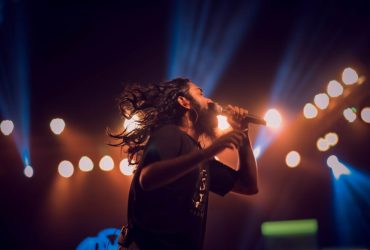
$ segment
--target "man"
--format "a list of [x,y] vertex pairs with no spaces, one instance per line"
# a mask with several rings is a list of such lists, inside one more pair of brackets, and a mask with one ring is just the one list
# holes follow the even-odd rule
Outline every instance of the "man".
[[[230,191],[246,195],[258,193],[256,163],[250,143],[247,130],[242,131],[240,127],[241,121],[248,111],[228,105],[229,122],[234,129],[216,139],[217,118],[214,102],[204,96],[202,89],[189,80],[181,77],[168,82],[146,86],[137,85],[126,87],[120,99],[119,107],[124,118],[128,119],[136,115],[138,126],[134,131],[125,130],[120,135],[110,135],[121,141],[116,144],[127,150],[130,161],[139,163],[131,184],[128,205],[128,224],[121,233],[125,241],[120,243],[127,247],[132,240],[139,249],[202,249],[207,216],[208,195],[211,191],[223,196]],[[227,148],[238,150],[239,156],[239,170],[234,170],[218,161],[213,157]],[[199,141],[202,136],[208,137],[212,142],[207,148],[201,148]]]

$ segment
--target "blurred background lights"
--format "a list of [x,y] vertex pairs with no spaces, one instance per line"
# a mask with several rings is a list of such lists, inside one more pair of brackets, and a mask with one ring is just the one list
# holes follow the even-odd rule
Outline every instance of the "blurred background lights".
[[308,103],[304,106],[303,113],[305,117],[305,118],[310,119],[314,118],[316,117],[318,113],[317,109],[313,104],[309,103]]
[[225,130],[231,127],[230,126],[230,125],[227,120],[227,117],[222,115],[217,115],[218,124],[218,128],[221,130]]
[[366,107],[362,109],[360,115],[362,120],[367,123],[370,123],[370,107]]
[[138,127],[138,122],[137,122],[139,119],[137,115],[135,115],[130,119],[125,119],[123,125],[124,128],[128,133],[132,131]]
[[356,113],[356,109],[352,108],[346,108],[343,112],[343,114],[345,118],[348,122],[353,122],[355,121],[357,117]]
[[327,151],[329,149],[330,145],[324,138],[319,138],[317,141],[316,145],[319,151]]
[[256,159],[259,158],[261,152],[261,148],[262,147],[258,146],[257,147],[253,149],[253,153]]
[[348,175],[350,174],[350,170],[343,164],[341,163],[335,155],[332,155],[327,158],[327,163],[328,167],[332,169],[332,172],[334,176],[337,180],[343,175]]
[[330,97],[337,97],[343,94],[343,86],[337,81],[333,80],[331,81],[330,81],[327,87],[327,92]]
[[330,132],[326,134],[324,139],[325,139],[326,142],[331,146],[335,146],[338,142],[339,138],[337,134],[333,132]]
[[106,155],[102,157],[99,163],[99,166],[101,170],[105,171],[109,171],[113,170],[114,166],[114,162],[112,158],[113,157],[111,157],[107,155]]
[[328,95],[324,93],[319,93],[321,94],[317,94],[314,98],[314,102],[315,104],[318,108],[322,109],[322,110],[327,108],[329,104],[329,99]]
[[81,171],[88,172],[92,170],[93,170],[94,165],[92,160],[88,157],[86,156],[82,156],[79,162],[79,167]]
[[24,168],[24,172],[25,176],[31,178],[33,176],[34,172],[32,166],[28,165]]
[[50,127],[53,133],[57,135],[60,135],[63,131],[65,127],[65,123],[63,119],[59,118],[54,118],[56,119],[52,119],[52,121],[50,123]]
[[264,116],[264,120],[266,121],[266,125],[269,127],[273,128],[277,128],[281,127],[282,122],[282,118],[279,112],[275,109],[269,109]]
[[0,123],[0,129],[2,133],[6,136],[10,135],[12,132],[14,128],[14,125],[12,121],[10,120],[5,120]]
[[299,164],[301,160],[300,154],[296,151],[291,151],[286,155],[286,159],[285,160],[288,167],[293,168],[297,167]]
[[72,163],[69,161],[65,160],[61,162],[60,163],[58,166],[58,170],[59,174],[63,177],[68,178],[72,176],[74,172],[74,168]]
[[356,71],[349,67],[345,69],[344,70],[342,74],[342,80],[344,84],[349,85],[355,84],[358,80],[358,75]]
[[135,169],[135,166],[133,165],[129,165],[128,159],[127,158],[122,160],[121,160],[119,168],[120,168],[121,173],[127,176],[128,176],[132,175]]

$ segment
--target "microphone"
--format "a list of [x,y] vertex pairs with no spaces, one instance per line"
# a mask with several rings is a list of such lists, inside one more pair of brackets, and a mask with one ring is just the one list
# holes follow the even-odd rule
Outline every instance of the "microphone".
[[[242,125],[242,127],[244,127],[248,125],[248,123],[251,123],[259,125],[265,125],[266,127],[266,122],[264,119],[257,116],[251,114],[247,114],[241,121]],[[232,116],[232,114],[230,110],[227,109],[229,108],[225,108],[220,105],[216,103],[214,103],[216,112],[220,115],[231,116]]]

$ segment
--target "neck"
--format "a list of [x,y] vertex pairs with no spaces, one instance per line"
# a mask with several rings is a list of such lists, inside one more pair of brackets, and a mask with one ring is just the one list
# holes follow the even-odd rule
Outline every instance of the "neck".
[[183,118],[181,124],[179,126],[180,130],[181,130],[186,133],[190,136],[195,140],[198,141],[200,135],[196,130],[194,127],[193,123],[189,117],[189,115],[190,114],[186,113]]

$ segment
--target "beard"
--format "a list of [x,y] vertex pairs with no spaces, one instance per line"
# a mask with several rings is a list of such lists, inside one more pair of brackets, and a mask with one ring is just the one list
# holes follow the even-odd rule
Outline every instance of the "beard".
[[195,100],[193,98],[192,103],[193,107],[196,113],[192,115],[192,119],[194,123],[194,127],[198,134],[204,135],[210,139],[213,140],[217,137],[217,124],[218,126],[217,113],[216,106],[211,103],[209,104],[208,105],[207,109],[201,108],[200,104]]

